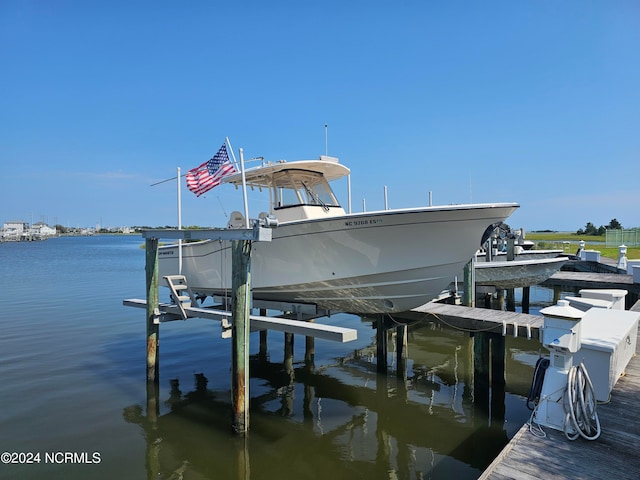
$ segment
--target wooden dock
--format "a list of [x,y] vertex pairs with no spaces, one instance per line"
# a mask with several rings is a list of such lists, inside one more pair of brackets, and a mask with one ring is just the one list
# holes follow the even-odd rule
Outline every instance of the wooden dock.
[[618,289],[627,290],[626,307],[628,309],[637,302],[640,297],[640,284],[633,281],[633,276],[624,274],[564,271],[560,271],[555,273],[548,279],[543,282],[541,286],[553,288],[586,289]]
[[[562,432],[549,428],[544,429],[546,436],[537,436],[530,432],[528,424],[522,427],[500,454],[481,476],[481,480],[494,480],[515,479],[522,480],[545,479],[622,479],[637,480],[640,476],[640,405],[638,392],[640,391],[640,343],[635,355],[627,366],[625,375],[619,379],[612,392],[610,403],[597,405],[597,413],[600,421],[602,432],[599,438],[593,441],[588,441],[581,438],[574,441],[568,440]],[[632,309],[637,311],[640,307],[637,303]]]
[[609,273],[577,272],[560,271],[555,273],[541,284],[543,286],[565,286],[583,288],[607,288],[624,289],[634,293],[640,292],[640,284],[634,283],[632,275]]
[[490,332],[513,336],[521,336],[529,338],[539,338],[539,331],[543,324],[543,317],[539,315],[534,315],[498,310],[476,308],[432,302],[398,315],[404,318],[423,319],[430,317],[454,328],[467,330],[471,332]]

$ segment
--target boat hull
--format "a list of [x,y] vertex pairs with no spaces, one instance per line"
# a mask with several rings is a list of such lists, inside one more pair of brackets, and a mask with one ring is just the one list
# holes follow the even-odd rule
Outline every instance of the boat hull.
[[[274,229],[271,242],[254,242],[252,246],[251,273],[253,299],[317,304],[321,309],[361,313],[389,313],[409,310],[432,300],[446,287],[475,253],[487,226],[504,220],[517,208],[517,204],[483,204],[382,211],[347,215],[332,218],[285,223]],[[231,251],[229,241],[206,241],[182,245],[182,271],[193,291],[205,295],[231,294]],[[178,246],[160,247],[159,264],[160,276],[178,274]]]
[[475,264],[475,277],[476,285],[493,286],[499,289],[521,288],[539,284],[545,281],[562,267],[569,260],[565,257],[560,257],[556,258],[548,258],[507,261],[485,262],[479,262]]
[[[532,260],[536,259],[538,260],[566,256],[563,250],[557,249],[552,250],[524,250],[520,252],[516,252],[514,256],[514,260]],[[491,260],[495,262],[500,261],[507,261],[508,256],[507,252],[500,252],[493,256]],[[485,261],[485,254],[478,254],[475,259],[479,262]]]

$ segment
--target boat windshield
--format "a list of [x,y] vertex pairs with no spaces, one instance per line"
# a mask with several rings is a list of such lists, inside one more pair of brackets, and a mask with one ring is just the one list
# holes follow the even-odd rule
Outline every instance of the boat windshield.
[[276,173],[273,177],[276,196],[275,208],[282,208],[294,206],[305,205],[322,206],[325,210],[332,206],[339,206],[337,201],[328,183],[323,175],[319,173],[303,170],[287,170]]

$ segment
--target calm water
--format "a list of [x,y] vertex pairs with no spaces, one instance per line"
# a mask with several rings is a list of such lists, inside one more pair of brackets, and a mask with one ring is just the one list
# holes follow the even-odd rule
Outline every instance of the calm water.
[[[316,340],[314,364],[305,364],[305,339],[296,337],[293,364],[284,361],[283,333],[269,333],[267,355],[259,355],[259,334],[251,335],[251,432],[245,440],[234,437],[230,427],[230,341],[222,339],[219,323],[195,319],[161,324],[159,416],[149,409],[145,378],[145,311],[121,306],[124,298],[145,298],[143,239],[137,236],[62,237],[36,243],[0,243],[0,388],[0,451],[21,453],[14,461],[33,460],[34,464],[0,464],[0,478],[248,479],[437,478],[476,479],[529,416],[525,400],[539,347],[537,340],[507,338],[506,391],[494,393],[490,407],[474,400],[469,335],[424,321],[412,325],[409,330],[407,382],[397,379],[393,357],[389,355],[389,375],[376,375],[374,335],[370,319],[344,314],[318,320],[358,329],[358,341],[345,344]],[[553,300],[550,291],[532,290],[532,299],[546,305]]]

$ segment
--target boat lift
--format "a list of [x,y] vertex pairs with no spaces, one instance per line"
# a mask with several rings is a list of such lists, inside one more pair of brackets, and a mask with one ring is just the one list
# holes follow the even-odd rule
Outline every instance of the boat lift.
[[[232,400],[233,414],[232,427],[236,433],[245,434],[249,427],[249,335],[251,328],[263,330],[268,329],[344,342],[357,339],[356,330],[289,319],[250,315],[251,305],[250,261],[253,241],[271,241],[272,230],[257,223],[252,228],[240,229],[203,229],[199,230],[165,229],[144,230],[142,235],[145,239],[146,257],[145,269],[146,275],[146,300],[138,299],[123,300],[123,305],[146,309],[147,323],[147,392],[155,391],[158,383],[159,358],[158,354],[159,338],[159,326],[161,322],[196,317],[220,320],[225,330],[231,329],[232,347]],[[164,277],[171,291],[172,304],[160,303],[158,297],[158,246],[160,238],[184,240],[224,240],[232,242],[232,298],[233,312],[196,307],[197,299],[189,287],[186,277],[180,275]]]

